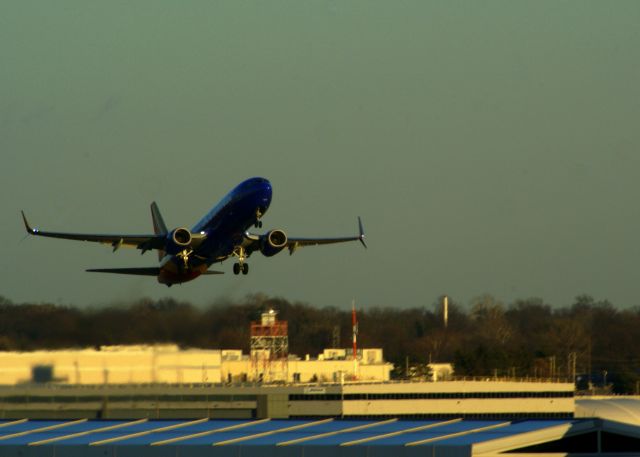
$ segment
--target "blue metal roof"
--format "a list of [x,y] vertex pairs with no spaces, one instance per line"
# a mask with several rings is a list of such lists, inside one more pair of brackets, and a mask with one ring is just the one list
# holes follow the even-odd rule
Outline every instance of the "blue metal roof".
[[438,444],[445,445],[467,445],[506,437],[529,432],[536,431],[564,424],[569,424],[573,421],[567,420],[560,420],[556,421],[550,420],[546,421],[536,421],[532,420],[518,423],[512,423],[505,427],[498,427],[494,429],[483,431],[477,433],[460,436],[438,441]]
[[[189,421],[179,420],[174,420],[170,421],[129,421],[131,424],[116,429],[110,428],[104,431],[102,426],[109,427],[102,421],[89,421],[97,426],[98,431],[80,436],[74,436],[56,441],[56,444],[65,445],[89,445],[93,443],[110,439],[121,438],[136,433],[149,432],[155,429],[184,423]],[[57,438],[62,438],[71,434],[60,433]],[[118,444],[117,440],[112,444]]]
[[513,422],[508,421],[470,420],[400,420],[396,419],[376,420],[309,419],[303,420],[220,420],[203,418],[196,420],[89,420],[63,421],[0,421],[0,454],[5,455],[2,446],[21,446],[39,447],[43,453],[54,446],[61,449],[65,447],[104,446],[146,448],[144,455],[152,455],[163,448],[174,446],[194,449],[198,447],[244,447],[254,453],[266,448],[281,449],[277,455],[289,455],[285,448],[303,446],[307,449],[362,447],[387,447],[440,446],[468,448],[472,445],[579,422],[571,420],[529,420]]
[[[340,445],[351,442],[355,440],[370,439],[409,429],[414,429],[418,427],[424,427],[447,422],[445,421],[436,421],[432,420],[416,421],[395,420],[393,421],[383,421],[371,422],[374,426],[364,429],[331,436],[324,438],[320,438],[306,441],[304,444],[313,445]],[[348,423],[354,423],[357,421],[340,421]]]
[[[212,445],[220,443],[224,443],[233,440],[242,439],[257,435],[268,433],[274,434],[279,433],[283,430],[295,427],[305,426],[314,422],[310,420],[270,420],[266,421],[256,421],[245,427],[222,431],[218,433],[209,436],[192,438],[181,442],[179,444],[194,445],[192,444],[207,445]],[[246,439],[241,444],[247,443]]]
[[[189,421],[186,426],[169,430],[154,431],[147,435],[127,438],[118,442],[118,444],[127,445],[148,445],[165,440],[169,440],[183,438],[192,435],[211,433],[222,429],[242,425],[249,424],[253,421],[231,420],[209,420],[204,422]],[[185,440],[180,440],[178,444],[184,444]],[[160,426],[161,429],[165,427]]]
[[[505,423],[504,421],[493,421],[459,420],[457,421],[443,421],[433,423],[431,427],[419,430],[406,432],[387,437],[383,436],[377,438],[374,436],[368,441],[361,443],[353,443],[353,445],[398,445],[403,446],[422,441],[437,439],[454,434],[469,432],[479,428],[496,426]],[[410,428],[408,426],[405,430]]]
[[[87,436],[91,436],[99,430],[116,428],[123,431],[130,429],[136,425],[137,421],[123,420],[105,420],[101,421],[95,420],[90,420],[66,427],[53,430],[37,432],[26,435],[19,440],[20,443],[28,444],[37,443],[40,441],[49,440],[65,437],[76,436],[84,432]],[[86,444],[86,441],[82,441],[79,437],[74,443],[71,437],[65,441],[61,440],[56,442],[68,444],[68,443],[77,444]],[[7,440],[3,444],[13,444],[11,440]],[[2,438],[3,429],[0,429],[0,441]]]

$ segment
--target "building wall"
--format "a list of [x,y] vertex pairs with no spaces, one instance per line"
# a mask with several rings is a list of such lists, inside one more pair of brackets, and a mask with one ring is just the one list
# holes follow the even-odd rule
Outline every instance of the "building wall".
[[[287,382],[299,382],[303,383],[318,382],[341,382],[341,380],[354,380],[354,363],[350,360],[317,360],[289,360],[287,364]],[[223,382],[239,382],[246,381],[250,382],[259,381],[256,377],[256,368],[260,371],[264,369],[263,365],[255,367],[250,358],[246,357],[241,360],[223,360],[221,368]],[[358,364],[355,379],[374,381],[389,381],[393,364],[383,362],[374,364]],[[283,367],[275,367],[277,371]]]
[[[520,417],[572,417],[574,409],[573,385],[565,383],[516,383],[489,381],[464,382],[451,382],[446,384],[437,382],[418,382],[354,383],[318,385],[204,385],[200,384],[186,385],[157,384],[77,386],[41,385],[0,386],[0,418],[98,418],[125,418],[152,417],[156,418],[219,417],[227,418],[312,416],[321,417],[380,417],[384,416],[455,417],[483,416]],[[463,395],[474,391],[476,395]]]
[[[320,382],[341,382],[341,380],[351,380],[356,379],[361,380],[386,381],[390,379],[390,372],[393,368],[392,364],[386,363],[382,363],[367,365],[359,363],[355,366],[353,360],[298,360],[296,361],[289,361],[289,380],[293,380],[294,373],[299,373],[299,380],[304,383],[313,382],[314,379]],[[354,370],[357,371],[354,377]]]
[[503,414],[572,413],[574,409],[574,398],[519,398],[517,399],[468,399],[460,400],[456,399],[446,400],[421,399],[405,400],[375,400],[345,401],[343,405],[343,415],[422,415],[430,414],[437,415],[444,415]]
[[326,415],[363,416],[391,416],[398,415],[431,416],[530,415],[551,416],[569,416],[573,414],[575,406],[574,385],[570,383],[530,382],[507,382],[488,380],[483,381],[405,382],[377,383],[348,383],[343,386],[332,386],[301,389],[292,395],[289,406],[290,416],[321,416]]
[[78,350],[20,352],[0,352],[0,384],[8,385],[30,382],[32,378],[32,367],[37,366],[48,365],[53,367],[54,382],[74,384],[115,384],[138,383],[200,383],[204,382],[217,383],[221,382],[221,355],[219,350],[190,350],[182,351],[171,345],[165,346],[146,346],[108,347],[101,350],[86,349]]
[[494,392],[574,392],[574,383],[566,382],[548,382],[523,380],[503,381],[488,378],[484,380],[423,382],[398,382],[391,385],[383,384],[349,384],[344,386],[344,393],[430,393],[437,392],[441,393]]
[[[0,385],[13,385],[32,381],[32,368],[41,365],[53,367],[53,382],[72,384],[130,384],[161,383],[178,384],[236,382],[259,382],[258,373],[266,368],[261,364],[256,368],[248,356],[243,356],[238,350],[205,350],[201,349],[181,350],[175,345],[154,346],[116,346],[104,347],[99,350],[91,349],[73,350],[21,352],[0,352]],[[289,360],[285,366],[274,366],[282,362],[273,362],[275,371],[287,372],[286,382],[337,382],[354,379],[354,365],[352,360]],[[392,365],[381,360],[381,350],[373,350],[376,355],[374,364],[358,363],[357,380],[382,381],[389,380]],[[300,375],[294,379],[294,373]]]
[[550,399],[536,399],[475,399],[453,400],[346,400],[342,402],[329,400],[307,401],[289,401],[289,415],[294,416],[329,416],[333,415],[358,416],[390,416],[407,415],[420,416],[431,415],[435,416],[442,415],[458,416],[496,414],[542,414],[546,415],[557,414],[572,414],[574,409],[574,398]]

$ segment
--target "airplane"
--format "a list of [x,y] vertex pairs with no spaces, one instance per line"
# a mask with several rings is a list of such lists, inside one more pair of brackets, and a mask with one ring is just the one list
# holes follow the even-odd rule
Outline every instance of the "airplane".
[[272,185],[266,178],[254,177],[240,183],[190,229],[183,227],[168,230],[157,204],[151,203],[151,211],[154,233],[137,235],[123,234],[86,234],[43,231],[30,225],[23,210],[22,217],[26,231],[31,235],[101,243],[111,245],[114,253],[121,247],[131,247],[139,249],[142,254],[151,250],[158,250],[159,265],[154,267],[120,268],[94,268],[85,271],[133,275],[156,276],[159,283],[170,286],[191,281],[202,275],[224,274],[224,271],[208,270],[211,265],[233,257],[237,259],[233,266],[233,273],[246,275],[250,271],[247,259],[252,253],[259,251],[266,257],[274,256],[286,248],[291,256],[299,247],[358,241],[366,248],[362,219],[358,218],[359,232],[357,236],[330,238],[291,238],[282,229],[272,229],[261,235],[248,232],[250,227],[262,228],[262,219],[270,205],[272,197]]

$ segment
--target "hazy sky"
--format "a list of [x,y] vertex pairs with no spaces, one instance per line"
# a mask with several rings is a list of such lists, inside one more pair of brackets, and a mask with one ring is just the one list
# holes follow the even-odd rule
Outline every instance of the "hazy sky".
[[[506,302],[535,295],[557,305],[568,305],[576,294],[587,293],[625,307],[640,304],[640,1],[236,1],[13,1],[0,3],[0,235],[6,248],[0,259],[0,294],[16,302],[37,301],[82,305],[164,296],[206,304],[218,298],[262,292],[319,305],[349,306],[352,296],[363,306],[422,306],[445,292],[463,304],[486,292]],[[226,262],[227,275],[208,277],[169,289],[150,278],[84,273],[86,267],[155,266],[156,255],[68,241],[25,237],[18,210],[24,208],[34,225],[47,230],[130,233],[152,232],[148,203],[156,199],[169,226],[191,226],[240,180],[257,175],[269,178],[275,190],[272,205],[264,220],[265,228],[284,228],[291,236],[332,236],[356,234],[356,215],[363,216],[369,250],[357,244],[308,248],[269,259],[254,253],[248,277],[235,277]]]

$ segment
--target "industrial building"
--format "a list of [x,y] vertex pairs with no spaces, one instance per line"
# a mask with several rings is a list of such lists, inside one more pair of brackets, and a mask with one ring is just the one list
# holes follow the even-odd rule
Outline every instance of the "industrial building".
[[241,350],[182,350],[174,345],[146,346],[108,346],[97,349],[25,352],[0,352],[0,418],[85,418],[120,419],[143,418],[216,418],[239,419],[262,418],[383,418],[387,417],[422,418],[504,418],[524,417],[567,418],[574,414],[574,384],[540,381],[450,380],[452,367],[448,364],[434,365],[432,382],[389,382],[392,365],[384,361],[382,348],[357,348],[357,319],[353,310],[353,345],[350,350],[338,348],[326,349],[314,359],[307,355],[303,358],[289,354],[287,321],[276,320],[276,312],[269,310],[250,326],[250,354],[243,354]]
[[640,427],[597,419],[500,421],[494,420],[453,420],[417,421],[392,419],[351,421],[331,419],[309,420],[212,420],[204,418],[199,420],[155,421],[142,420],[130,421],[0,421],[0,455],[8,457],[73,457],[77,456],[138,457],[166,456],[179,457],[217,456],[232,457],[324,457],[328,455],[363,457],[397,456],[402,457],[434,456],[443,457],[515,457],[519,456],[556,457],[570,455],[591,456],[638,455],[640,451]]
[[235,385],[215,384],[97,385],[63,385],[49,384],[0,387],[0,419],[31,418],[36,419],[89,418],[116,419],[149,418],[161,419],[182,418],[230,418],[238,419],[261,418],[383,418],[392,417],[437,419],[444,418],[570,418],[574,416],[575,404],[573,384],[567,383],[470,380],[434,382],[357,382],[302,384],[239,384]]
[[[264,358],[243,354],[241,350],[180,349],[175,345],[141,346],[105,346],[95,349],[20,352],[0,352],[0,385],[16,385],[33,382],[40,383],[60,383],[78,385],[121,384],[148,384],[152,383],[169,384],[264,382],[318,382],[357,379],[372,381],[388,381],[393,366],[383,360],[382,349],[360,349],[355,376],[353,361],[347,359],[345,349],[327,349],[315,358],[289,355],[284,361],[271,361],[265,362]],[[275,366],[279,368],[278,379],[270,379]]]
[[194,457],[203,456],[246,457],[317,457],[331,455],[346,457],[420,456],[457,457],[532,457],[640,455],[640,399],[630,398],[593,398],[577,400],[582,416],[553,419],[513,418],[476,419],[459,417],[428,419],[393,417],[345,419],[330,417],[287,419],[264,418],[222,419],[207,416],[190,419],[158,420],[145,417],[136,419],[80,419],[54,420],[0,419],[0,455],[8,457],[68,457],[85,456],[128,457]]
[[382,348],[369,348],[348,350],[339,348],[326,349],[316,357],[306,355],[302,358],[289,353],[287,321],[277,321],[275,311],[270,310],[262,314],[261,321],[251,323],[250,354],[243,354],[241,350],[181,349],[173,345],[102,346],[98,348],[24,352],[0,352],[0,385],[17,385],[31,382],[82,385],[155,384],[195,384],[244,383],[249,382],[272,383],[342,382],[351,380],[374,381],[388,381],[393,365],[384,361]]
[[606,404],[576,399],[573,383],[531,379],[455,379],[451,364],[431,364],[428,381],[389,381],[392,365],[384,361],[382,348],[356,348],[355,330],[352,349],[330,348],[313,358],[307,355],[300,357],[289,354],[287,322],[277,321],[273,312],[264,313],[260,322],[252,322],[249,354],[237,349],[213,350],[182,350],[174,345],[140,346],[109,346],[96,349],[0,354],[0,455],[44,457],[79,456],[238,456],[310,457],[334,454],[341,456],[498,456],[617,455],[621,452],[640,453],[640,402],[619,405],[613,400]]

